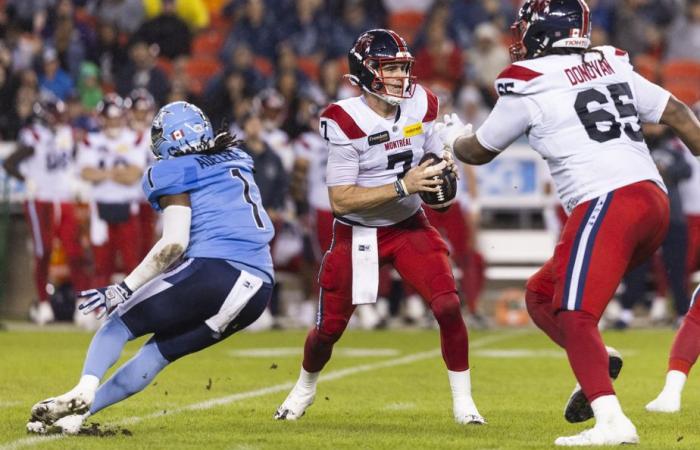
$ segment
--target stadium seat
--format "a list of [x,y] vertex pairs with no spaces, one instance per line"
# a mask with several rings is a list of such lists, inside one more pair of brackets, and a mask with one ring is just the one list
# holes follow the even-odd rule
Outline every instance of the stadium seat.
[[172,78],[173,69],[173,65],[171,60],[167,58],[163,57],[159,57],[156,62],[156,66],[163,70],[168,78]]
[[224,36],[220,31],[211,30],[203,32],[194,38],[192,46],[192,54],[197,57],[205,56],[216,57],[224,41]]
[[420,29],[425,17],[423,13],[416,11],[402,11],[404,12],[395,13],[389,16],[388,21],[389,28],[396,32],[404,38],[410,46],[413,42],[414,38]]
[[200,93],[207,81],[221,69],[221,65],[219,61],[212,57],[195,57],[186,62],[185,70],[190,80],[190,86],[195,93]]
[[261,56],[257,56],[254,60],[254,66],[263,76],[268,77],[273,73],[274,67],[272,63],[266,58]]
[[633,65],[636,71],[641,75],[650,81],[656,83],[659,81],[659,73],[660,63],[658,59],[654,57],[649,55],[643,54],[644,55],[639,55],[634,58]]
[[313,80],[318,80],[319,76],[319,66],[316,60],[312,57],[299,57],[297,60],[298,67],[306,76]]
[[700,100],[700,63],[690,60],[674,60],[666,63],[662,70],[662,80],[664,87],[670,91],[681,100],[691,105]]

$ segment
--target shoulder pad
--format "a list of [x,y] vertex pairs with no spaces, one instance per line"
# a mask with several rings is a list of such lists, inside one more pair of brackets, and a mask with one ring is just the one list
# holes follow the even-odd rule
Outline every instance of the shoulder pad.
[[593,50],[597,50],[603,53],[605,57],[617,60],[631,66],[631,63],[629,53],[621,49],[611,46],[604,45],[606,46],[598,46],[593,48]]
[[432,91],[425,87],[419,86],[425,92],[427,100],[427,105],[425,114],[423,118],[422,122],[429,122],[433,121],[437,118],[439,106],[439,99]]
[[334,144],[343,145],[348,144],[350,140],[354,140],[363,138],[367,135],[357,124],[350,114],[337,103],[333,103],[326,108],[321,115],[321,119],[319,125],[319,131],[321,136],[325,139]]
[[499,96],[515,94],[529,94],[541,91],[537,82],[543,78],[543,73],[534,70],[519,64],[512,64],[499,74],[495,83],[496,90]]

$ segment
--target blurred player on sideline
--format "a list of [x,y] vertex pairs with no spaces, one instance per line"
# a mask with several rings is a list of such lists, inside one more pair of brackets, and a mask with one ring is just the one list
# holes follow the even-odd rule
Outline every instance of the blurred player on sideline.
[[[145,88],[138,88],[131,92],[126,102],[128,113],[128,122],[131,130],[135,132],[137,136],[137,143],[146,157],[148,166],[152,165],[155,161],[153,154],[150,150],[150,128],[153,117],[156,111],[156,105],[153,97]],[[148,202],[143,199],[139,202],[138,221],[140,240],[140,250],[139,257],[144,258],[150,250],[154,242],[154,234],[155,230],[156,214]]]
[[607,46],[589,49],[591,29],[589,8],[583,0],[527,0],[521,9],[514,28],[520,39],[511,47],[514,63],[501,73],[495,84],[500,97],[490,116],[475,134],[455,116],[436,126],[444,143],[453,149],[459,159],[470,164],[486,164],[522,135],[527,134],[531,145],[547,160],[561,200],[570,215],[553,256],[527,283],[526,303],[534,322],[555,342],[566,349],[570,364],[582,390],[576,390],[567,406],[566,418],[573,423],[596,417],[596,426],[577,435],[557,438],[554,444],[564,446],[612,445],[639,442],[636,428],[623,412],[609,379],[621,368],[621,360],[615,352],[607,353],[597,327],[601,315],[626,272],[653,254],[665,237],[669,219],[669,207],[664,185],[644,142],[640,122],[668,124],[695,154],[700,154],[700,125],[690,109],[666,91],[635,73],[626,52]]
[[107,94],[97,107],[101,123],[100,131],[88,134],[78,151],[78,162],[82,178],[93,185],[90,191],[91,198],[90,239],[93,248],[95,271],[94,285],[108,285],[117,269],[117,255],[121,257],[122,272],[129,272],[135,268],[139,261],[140,239],[138,217],[138,203],[142,197],[139,182],[147,163],[147,157],[140,145],[140,141],[146,138],[142,135],[138,136],[126,126],[126,106],[123,99],[115,94]]
[[31,318],[40,325],[54,320],[54,314],[49,300],[48,277],[51,255],[54,248],[54,241],[58,240],[67,257],[71,272],[71,280],[76,290],[86,289],[87,285],[82,267],[82,251],[79,241],[79,228],[75,210],[76,179],[75,146],[72,129],[66,122],[64,102],[54,97],[44,97],[34,105],[35,122],[20,131],[17,150],[5,160],[3,165],[8,174],[26,183],[27,189],[26,214],[32,237],[35,260],[34,278],[39,302],[30,312]]
[[[163,212],[163,234],[144,260],[121,283],[83,292],[86,299],[79,307],[87,313],[94,310],[109,314],[107,321],[93,338],[87,354],[79,383],[68,393],[35,404],[27,430],[36,433],[78,433],[87,417],[140,391],[150,384],[158,373],[175,360],[208,347],[245,328],[258,318],[269,302],[274,276],[268,244],[274,234],[272,224],[261,204],[259,192],[253,178],[253,160],[238,147],[239,141],[224,131],[215,136],[208,118],[194,105],[184,102],[174,102],[163,107],[155,117],[151,133],[152,149],[159,161],[147,170],[142,181],[143,191],[154,209]],[[107,370],[116,363],[126,342],[148,334],[153,335],[133,358],[124,364],[104,384],[100,383]]]
[[435,192],[442,180],[433,178],[446,167],[457,170],[449,154],[437,165],[417,164],[426,152],[442,154],[443,144],[432,129],[438,110],[438,99],[434,94],[417,84],[411,73],[414,60],[404,40],[391,30],[375,29],[359,36],[349,53],[350,80],[364,90],[362,95],[329,105],[321,115],[319,133],[327,141],[328,157],[326,183],[334,216],[333,238],[330,250],[325,254],[319,274],[321,290],[316,326],[307,336],[300,376],[295,386],[273,416],[280,420],[297,420],[314,401],[319,374],[330,358],[334,344],[341,337],[357,305],[377,302],[380,264],[391,263],[407,283],[417,290],[433,312],[440,327],[441,345],[453,396],[453,414],[458,423],[485,424],[472,399],[468,354],[467,330],[461,315],[460,302],[448,258],[447,247],[437,231],[430,225],[421,209],[420,191]]

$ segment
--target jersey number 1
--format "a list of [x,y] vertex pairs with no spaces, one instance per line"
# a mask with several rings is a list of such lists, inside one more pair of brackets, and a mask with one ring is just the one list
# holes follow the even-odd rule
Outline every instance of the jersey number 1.
[[[575,102],[575,110],[588,135],[592,140],[602,143],[621,137],[621,128],[632,141],[643,142],[643,136],[637,110],[632,102],[633,95],[628,83],[608,84],[607,89],[618,113],[620,119],[629,118],[634,118],[637,128],[630,122],[620,123],[613,113],[601,108],[609,103],[609,99],[604,93],[596,89],[589,89],[579,93]],[[594,111],[590,111],[588,105],[591,103],[596,103],[602,107]],[[609,128],[605,132],[598,127],[600,123],[609,124]],[[624,103],[621,98],[626,96],[630,103]]]
[[238,178],[243,184],[243,193],[246,203],[250,204],[252,210],[252,214],[258,229],[265,229],[264,223],[260,215],[260,206],[254,201],[250,195],[250,186],[247,180],[243,176],[238,169],[231,169],[230,173],[233,178]]

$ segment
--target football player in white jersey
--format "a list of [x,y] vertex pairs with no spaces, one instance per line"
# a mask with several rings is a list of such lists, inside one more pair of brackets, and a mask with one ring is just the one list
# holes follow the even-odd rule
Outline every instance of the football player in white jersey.
[[609,356],[597,328],[598,321],[625,272],[650,256],[664,239],[668,225],[669,207],[664,185],[646,146],[641,130],[641,121],[668,124],[695,154],[700,154],[700,125],[690,109],[663,89],[635,73],[625,51],[606,46],[590,49],[590,11],[584,0],[527,0],[521,9],[514,28],[519,38],[511,49],[515,61],[495,81],[500,97],[490,116],[475,134],[455,117],[447,117],[445,124],[436,126],[444,143],[453,149],[459,159],[470,164],[486,164],[525,133],[532,147],[546,159],[562,202],[570,214],[552,258],[527,283],[527,305],[534,322],[554,341],[566,350],[573,371],[582,389],[573,395],[567,407],[566,418],[575,423],[595,416],[596,426],[577,435],[555,439],[557,445],[572,446],[635,443],[639,441],[636,429],[623,412],[613,389],[610,377],[620,370],[621,359],[615,355]]
[[140,184],[141,176],[147,164],[147,157],[138,144],[139,136],[126,126],[125,118],[126,111],[123,99],[115,94],[108,94],[97,106],[101,121],[102,130],[88,135],[79,147],[78,156],[78,164],[82,178],[92,184],[91,201],[90,239],[92,244],[95,263],[95,285],[110,285],[112,275],[118,270],[115,266],[117,252],[121,255],[122,265],[121,269],[126,272],[133,270],[139,262],[140,240],[138,222],[138,203],[142,197]]
[[460,302],[448,258],[446,245],[438,233],[428,222],[421,209],[420,191],[435,192],[442,179],[431,179],[446,167],[456,170],[450,156],[433,166],[418,163],[426,152],[442,154],[444,146],[433,129],[438,109],[438,97],[416,83],[411,71],[414,60],[404,40],[391,30],[377,29],[361,34],[349,52],[350,80],[363,89],[362,95],[330,104],[321,115],[320,134],[327,141],[328,157],[326,183],[334,216],[333,242],[323,261],[319,275],[321,289],[316,326],[307,336],[300,376],[295,386],[275,414],[275,419],[292,420],[299,419],[314,400],[319,373],[330,358],[334,343],[340,338],[357,305],[375,302],[377,298],[379,265],[390,262],[406,281],[415,288],[432,310],[440,327],[441,345],[453,396],[453,412],[457,423],[485,424],[472,399],[469,368],[467,331],[460,310]]
[[[144,88],[138,88],[131,92],[126,102],[128,109],[129,126],[137,135],[137,139],[136,144],[146,156],[147,162],[147,166],[151,166],[156,161],[150,148],[150,129],[152,121],[156,111],[156,105],[153,96]],[[140,258],[142,259],[147,255],[155,241],[155,225],[157,217],[154,210],[144,197],[139,203],[138,219],[140,240],[141,241],[140,252]]]
[[32,237],[35,260],[34,277],[39,303],[30,313],[33,320],[41,325],[53,320],[53,311],[49,302],[49,294],[47,288],[49,267],[54,241],[58,240],[67,257],[71,272],[71,280],[75,289],[80,290],[88,288],[82,268],[82,251],[79,241],[79,226],[75,210],[76,179],[75,144],[71,127],[66,123],[65,106],[59,99],[49,96],[41,99],[34,105],[35,121],[20,131],[17,150],[4,161],[3,165],[8,174],[26,183],[27,193],[26,214]]

